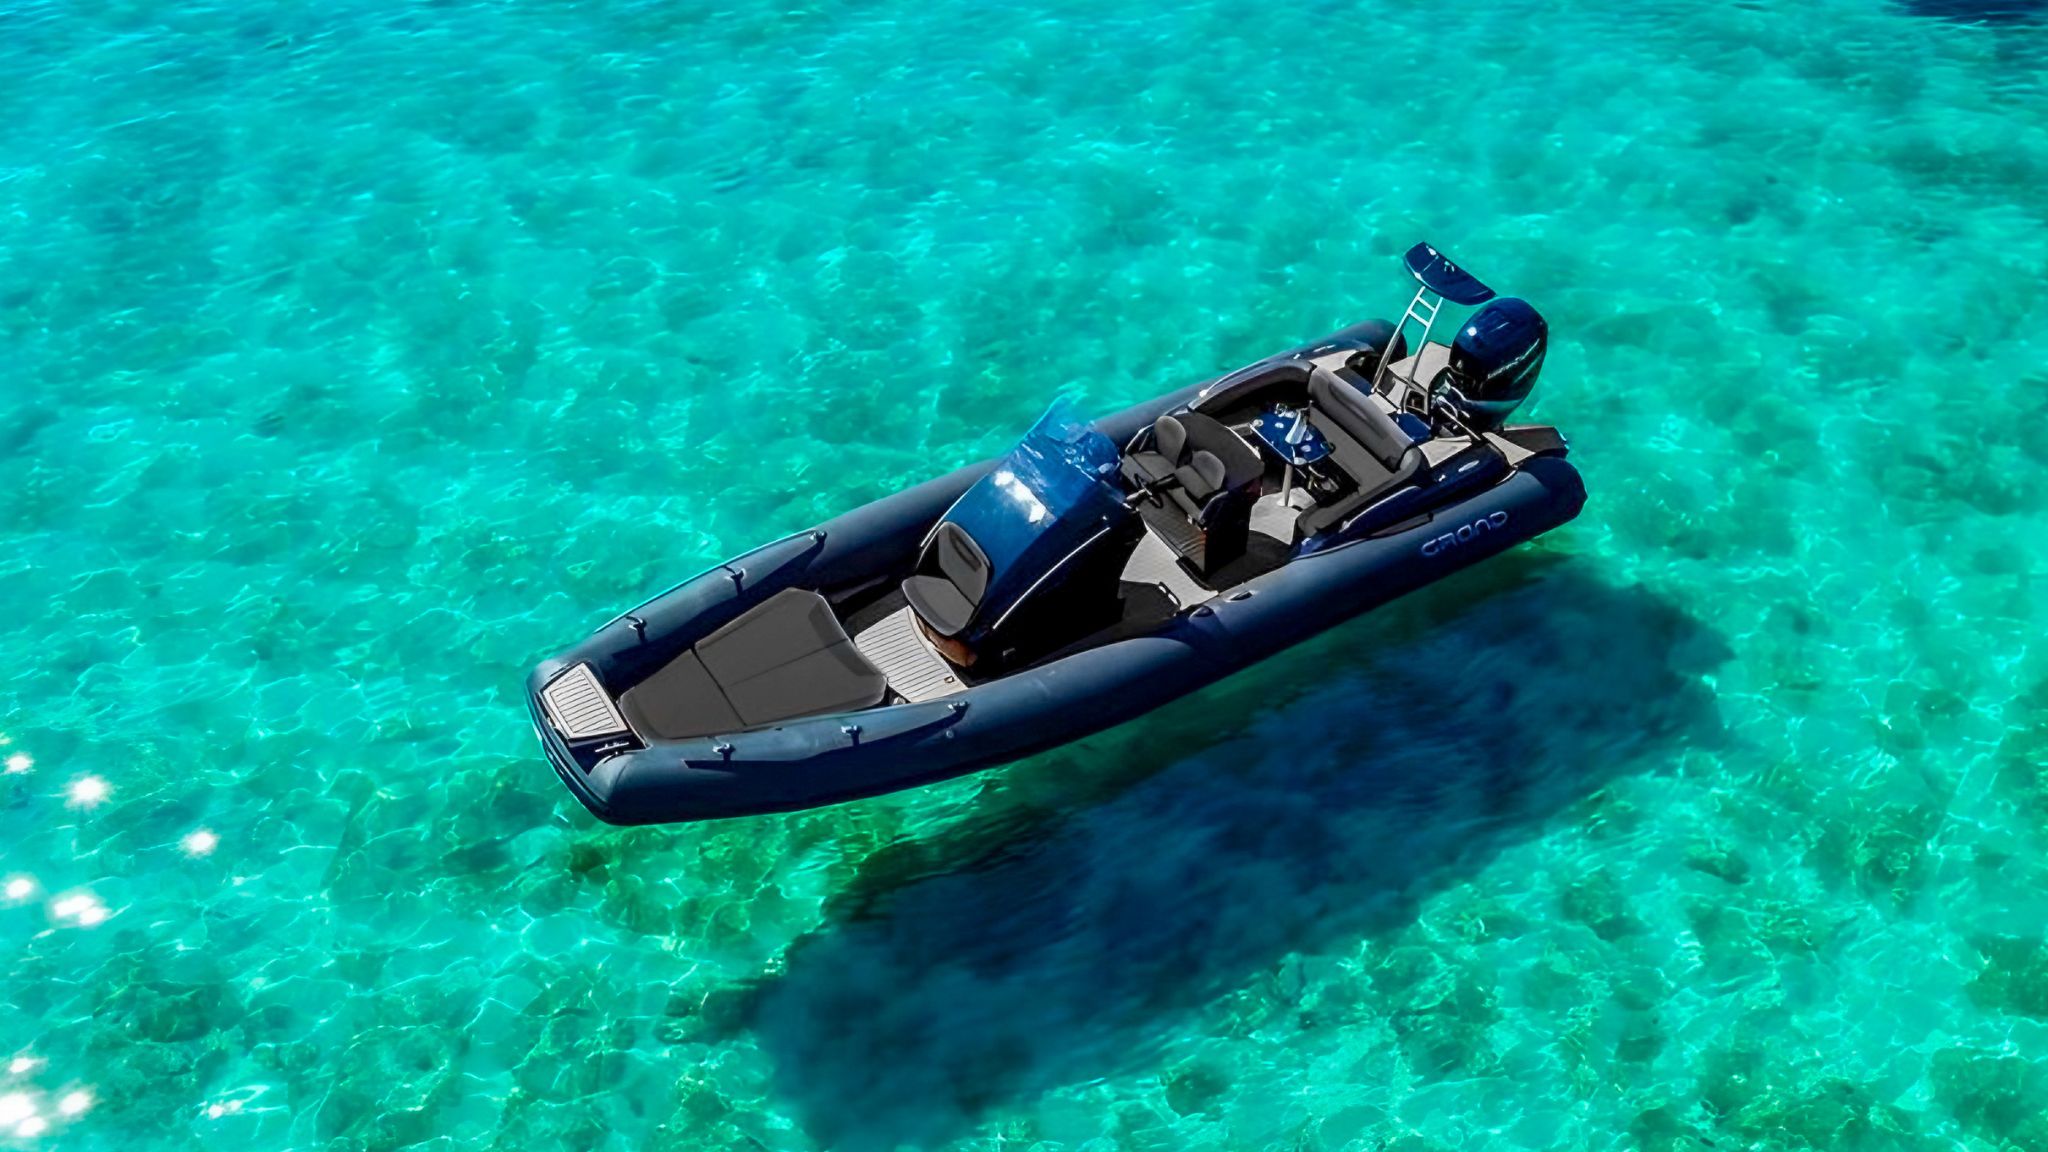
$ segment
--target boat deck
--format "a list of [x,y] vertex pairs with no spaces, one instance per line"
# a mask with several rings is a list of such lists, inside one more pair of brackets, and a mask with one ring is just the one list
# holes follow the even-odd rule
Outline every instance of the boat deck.
[[890,689],[912,703],[936,699],[964,690],[967,686],[952,667],[924,636],[914,617],[914,609],[905,606],[870,625],[855,636],[854,643],[861,655],[882,672]]
[[1148,522],[1144,533],[1121,575],[1122,582],[1154,586],[1162,589],[1181,608],[1201,603],[1217,594],[1199,582],[1179,561],[1179,557],[1190,544],[1173,541],[1162,535],[1154,524]]

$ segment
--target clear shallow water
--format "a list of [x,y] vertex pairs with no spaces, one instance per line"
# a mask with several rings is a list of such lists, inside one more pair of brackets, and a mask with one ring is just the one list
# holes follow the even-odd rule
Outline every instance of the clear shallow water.
[[[2048,656],[2039,647],[2048,451],[2048,32],[2024,18],[1977,28],[1879,3],[1311,5],[398,5],[361,0],[295,12],[111,3],[0,5],[0,658],[1,774],[0,1123],[18,1143],[71,1148],[594,1148],[1983,1149],[2048,1147]],[[1532,414],[1566,426],[1594,497],[1574,526],[1139,723],[1008,770],[831,811],[708,827],[618,832],[585,818],[539,760],[516,692],[531,660],[702,564],[1003,446],[1061,388],[1104,410],[1401,305],[1397,252],[1423,236],[1540,306],[1558,338]]]

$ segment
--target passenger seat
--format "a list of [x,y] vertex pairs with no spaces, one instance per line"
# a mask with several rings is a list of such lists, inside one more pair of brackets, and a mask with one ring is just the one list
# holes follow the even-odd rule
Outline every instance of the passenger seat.
[[1309,383],[1312,422],[1332,446],[1332,459],[1356,482],[1353,493],[1331,504],[1312,509],[1297,519],[1297,532],[1307,537],[1341,524],[1357,512],[1404,487],[1428,482],[1427,462],[1420,445],[1368,396],[1319,365],[1313,370]]
[[1137,487],[1173,482],[1161,492],[1159,504],[1148,504],[1142,514],[1205,576],[1242,555],[1247,543],[1251,508],[1265,467],[1260,456],[1242,437],[1214,418],[1190,411],[1160,416],[1154,425],[1151,449],[1130,452],[1124,459],[1123,474]]
[[900,590],[926,626],[941,636],[954,637],[971,623],[989,582],[991,564],[971,535],[952,521],[940,521],[919,562],[917,571],[902,583]]

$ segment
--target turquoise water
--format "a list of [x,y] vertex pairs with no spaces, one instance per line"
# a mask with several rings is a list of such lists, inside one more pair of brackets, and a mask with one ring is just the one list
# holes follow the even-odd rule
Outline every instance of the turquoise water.
[[[2035,1149],[2048,1147],[2048,610],[2048,25],[1937,18],[1880,0],[1392,4],[835,2],[213,5],[0,1],[0,831],[0,1142],[71,1149],[1400,1149]],[[1128,727],[1006,770],[833,810],[719,825],[618,831],[587,818],[539,758],[518,691],[530,662],[702,565],[1004,446],[1061,389],[1104,411],[1402,305],[1398,251],[1423,237],[1546,311],[1556,340],[1531,415],[1566,427],[1593,498],[1575,525]]]

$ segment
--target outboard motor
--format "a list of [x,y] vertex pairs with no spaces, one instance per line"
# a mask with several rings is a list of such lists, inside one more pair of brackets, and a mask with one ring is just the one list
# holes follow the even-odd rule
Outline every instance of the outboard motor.
[[1449,353],[1448,366],[1435,378],[1433,391],[1465,427],[1480,433],[1495,431],[1532,391],[1547,351],[1547,324],[1535,309],[1520,298],[1497,298],[1473,314],[1457,335]]

